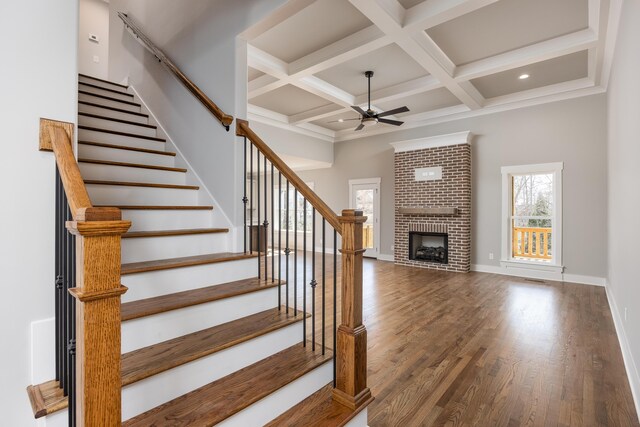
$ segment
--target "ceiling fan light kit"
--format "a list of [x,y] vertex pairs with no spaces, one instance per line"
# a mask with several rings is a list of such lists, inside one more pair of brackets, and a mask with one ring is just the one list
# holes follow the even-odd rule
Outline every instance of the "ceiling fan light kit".
[[401,126],[404,122],[396,120],[386,119],[381,117],[389,116],[410,111],[408,107],[404,106],[383,112],[377,113],[371,109],[371,79],[374,75],[374,71],[366,71],[364,74],[368,82],[368,107],[366,111],[359,106],[352,106],[352,109],[360,114],[360,118],[356,119],[341,119],[329,123],[338,122],[343,122],[349,120],[360,120],[360,124],[355,128],[355,132],[361,130],[365,127],[370,127],[380,123],[388,124],[396,126]]

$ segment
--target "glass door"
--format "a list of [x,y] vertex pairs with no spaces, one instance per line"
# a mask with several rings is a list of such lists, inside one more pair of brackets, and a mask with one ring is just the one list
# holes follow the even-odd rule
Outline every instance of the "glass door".
[[350,196],[352,209],[363,210],[363,215],[367,216],[367,220],[363,225],[363,246],[366,250],[363,256],[372,257],[377,257],[379,254],[379,194],[380,181],[378,177],[373,179],[357,180],[350,180]]

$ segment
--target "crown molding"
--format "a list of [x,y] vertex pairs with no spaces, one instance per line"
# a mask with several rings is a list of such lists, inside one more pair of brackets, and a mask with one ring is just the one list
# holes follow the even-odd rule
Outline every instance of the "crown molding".
[[460,132],[429,137],[395,142],[390,143],[396,153],[420,150],[424,149],[456,145],[469,143],[473,135],[470,131],[463,131],[465,132]]

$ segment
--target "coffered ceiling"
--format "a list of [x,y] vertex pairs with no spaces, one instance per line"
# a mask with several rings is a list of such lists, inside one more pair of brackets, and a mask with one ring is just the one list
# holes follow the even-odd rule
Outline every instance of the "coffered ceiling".
[[[603,92],[606,88],[619,10],[611,10],[609,0],[292,0],[271,16],[243,34],[248,42],[248,91],[250,119],[331,141],[346,140],[488,113]],[[405,121],[401,127],[379,124],[355,133],[357,121],[340,121],[359,117],[350,105],[367,106],[367,82],[363,72],[372,69],[372,108],[378,112],[406,105],[411,111],[390,117]]]

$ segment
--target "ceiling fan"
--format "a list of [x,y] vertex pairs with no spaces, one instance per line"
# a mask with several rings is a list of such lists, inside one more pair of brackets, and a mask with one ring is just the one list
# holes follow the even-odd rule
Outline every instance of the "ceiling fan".
[[374,125],[377,123],[384,123],[396,126],[401,126],[404,122],[400,121],[382,118],[383,117],[410,111],[408,107],[404,106],[383,112],[377,113],[371,109],[371,78],[374,74],[373,71],[366,71],[364,74],[368,81],[368,108],[365,112],[359,105],[350,107],[361,115],[361,117],[352,119],[341,119],[333,122],[342,122],[352,120],[360,120],[360,124],[355,129],[355,131],[360,131],[366,126]]

